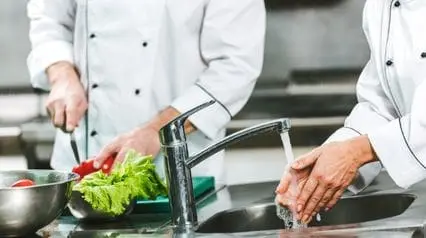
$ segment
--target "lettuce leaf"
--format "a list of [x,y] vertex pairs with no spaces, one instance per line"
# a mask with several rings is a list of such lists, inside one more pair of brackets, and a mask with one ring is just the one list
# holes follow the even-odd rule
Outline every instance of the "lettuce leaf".
[[121,215],[132,200],[138,198],[153,200],[160,196],[167,196],[168,189],[156,171],[152,156],[142,156],[134,150],[129,150],[126,155],[123,163],[117,166],[107,175],[100,171],[91,174],[84,177],[78,184],[73,187],[73,190],[81,193],[83,197],[95,210],[114,215]]

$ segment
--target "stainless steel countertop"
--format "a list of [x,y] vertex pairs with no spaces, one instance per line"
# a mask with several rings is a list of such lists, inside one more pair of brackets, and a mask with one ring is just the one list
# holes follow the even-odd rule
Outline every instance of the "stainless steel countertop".
[[[386,172],[382,172],[373,184],[361,194],[404,193],[414,194],[418,197],[405,212],[398,216],[374,221],[345,225],[314,227],[298,230],[278,230],[254,232],[227,234],[200,234],[198,233],[190,234],[189,237],[307,237],[389,237],[413,237],[413,233],[418,237],[423,237],[424,224],[426,219],[426,181],[420,183],[407,190],[400,189],[395,185]],[[118,231],[126,237],[130,237],[133,235],[138,235],[138,237],[150,237],[154,236],[147,233],[157,230],[155,237],[180,237],[173,234],[167,226],[168,216],[163,214],[161,215],[132,215],[127,221],[105,224],[91,225],[79,224],[73,217],[62,217],[38,233],[42,237],[99,237],[99,235],[108,235]],[[208,196],[198,203],[198,213],[200,222],[202,222],[218,212],[229,209],[245,207],[253,204],[266,202],[273,197],[273,192],[277,183],[275,182],[229,186],[221,189],[212,196]]]

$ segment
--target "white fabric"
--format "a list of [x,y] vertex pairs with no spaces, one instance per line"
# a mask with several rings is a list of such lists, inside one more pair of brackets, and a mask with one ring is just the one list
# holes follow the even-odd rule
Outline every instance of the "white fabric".
[[[362,134],[367,134],[375,151],[381,162],[395,182],[401,187],[406,188],[426,178],[426,113],[426,58],[420,56],[426,51],[426,32],[424,28],[426,21],[426,2],[419,0],[399,0],[400,5],[395,5],[396,0],[367,0],[364,10],[364,29],[371,51],[371,57],[360,78],[357,87],[357,95],[359,101],[345,122],[345,126],[352,128]],[[378,171],[378,163],[365,165],[372,171]],[[371,182],[375,173],[367,173],[364,179]],[[340,140],[337,134],[332,136],[331,140]],[[386,64],[390,59],[393,64]]]
[[[30,34],[32,51],[27,59],[33,86],[49,90],[49,85],[45,72],[47,66],[59,61],[67,61],[76,65],[81,75],[81,80],[88,93],[89,103],[88,115],[81,122],[76,134],[82,158],[96,155],[100,149],[118,135],[145,123],[161,110],[170,105],[183,112],[213,98],[221,102],[189,118],[199,131],[190,136],[189,150],[194,152],[223,137],[225,133],[224,129],[230,118],[242,108],[248,99],[262,68],[266,17],[263,0],[230,1],[226,0],[163,0],[147,1],[125,0],[30,0],[28,6],[28,14],[31,21]],[[58,130],[52,157],[52,166],[56,169],[69,169],[76,164],[72,155],[68,137]],[[219,154],[216,158],[194,169],[194,174],[215,175],[220,179],[222,172],[223,154]],[[90,136],[91,131],[97,131],[97,136]],[[98,84],[98,88],[92,89],[92,84]]]

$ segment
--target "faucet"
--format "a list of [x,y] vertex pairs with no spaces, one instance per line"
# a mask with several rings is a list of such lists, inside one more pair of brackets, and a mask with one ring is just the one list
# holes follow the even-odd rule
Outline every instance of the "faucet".
[[165,163],[166,177],[169,190],[169,199],[171,210],[172,226],[179,231],[187,231],[192,229],[198,225],[195,200],[193,192],[191,169],[206,159],[230,145],[237,142],[262,133],[273,131],[280,133],[287,132],[291,127],[289,119],[285,118],[273,120],[244,129],[234,133],[211,145],[194,155],[189,156],[185,132],[184,129],[184,124],[188,117],[201,110],[217,102],[213,100],[202,104],[182,114],[160,129],[160,137],[161,147],[164,155]]

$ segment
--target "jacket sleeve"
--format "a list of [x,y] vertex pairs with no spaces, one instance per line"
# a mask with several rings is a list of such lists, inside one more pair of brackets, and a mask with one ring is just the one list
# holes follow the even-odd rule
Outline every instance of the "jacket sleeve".
[[209,2],[206,8],[201,35],[201,55],[207,65],[207,69],[203,72],[195,84],[189,87],[187,91],[173,102],[172,106],[179,111],[184,112],[205,102],[214,99],[218,102],[188,118],[203,134],[212,139],[221,131],[235,114],[244,106],[252,92],[263,65],[264,43],[266,24],[266,12],[263,0],[249,0],[241,1],[215,0]]
[[[394,118],[391,114],[392,109],[381,88],[379,80],[377,79],[376,68],[374,65],[374,60],[370,59],[362,73],[357,84],[357,94],[358,102],[355,106],[350,114],[346,119],[343,127],[338,130],[332,135],[328,139],[325,143],[347,140],[361,135],[365,135],[379,127],[385,125]],[[372,183],[375,178],[380,172],[382,167],[379,161],[363,165],[359,170],[359,175],[352,185],[348,186],[348,190],[355,194],[359,193]]]
[[[378,128],[387,124],[398,116],[397,115],[393,106],[384,92],[378,76],[376,62],[372,54],[369,60],[359,78],[356,89],[358,102],[355,106],[350,114],[346,119],[343,127],[335,132],[326,142],[326,143],[345,140],[359,136],[369,134]],[[365,189],[374,179],[380,172],[382,167],[379,161],[362,166],[359,171],[359,175],[352,185],[348,187],[348,190],[356,194]],[[370,50],[373,51],[369,33],[367,14],[369,1],[367,1],[364,11],[363,29],[370,47]]]
[[426,109],[425,105],[426,99],[426,83],[425,81],[416,88],[411,106],[411,113],[397,119],[393,120],[369,134],[369,138],[374,149],[377,155],[391,177],[399,187],[407,188],[416,183],[426,178],[426,142],[425,138],[426,132]]
[[45,0],[30,0],[27,6],[27,11],[30,22],[30,30],[29,34],[32,49],[27,59],[31,82],[33,87],[48,90],[51,88],[45,72],[48,67],[54,63],[61,61],[67,61],[74,64],[73,55],[73,48],[72,44],[73,36],[75,9],[76,11],[75,0],[63,0],[59,1]]

